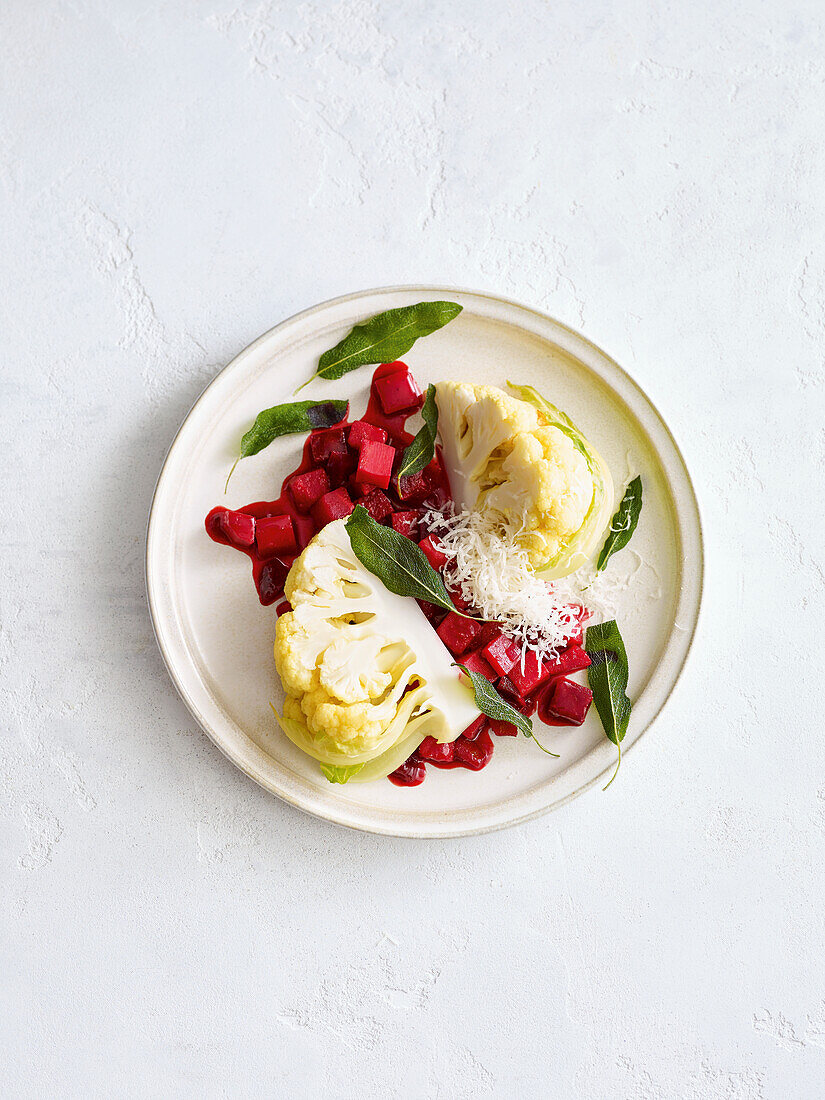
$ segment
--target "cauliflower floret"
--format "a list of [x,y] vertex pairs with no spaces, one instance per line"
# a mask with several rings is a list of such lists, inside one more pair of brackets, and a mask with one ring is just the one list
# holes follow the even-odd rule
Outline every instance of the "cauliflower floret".
[[[609,472],[571,423],[541,399],[518,400],[498,388],[445,381],[435,385],[442,445],[453,494],[462,507],[499,517],[502,527],[513,533],[516,543],[526,550],[533,568],[561,576],[581,565],[603,529],[604,501]],[[567,551],[575,542],[583,542],[575,556]]]
[[454,739],[479,714],[468,688],[459,681],[448,652],[432,631],[415,602],[391,593],[355,558],[343,520],[327,525],[310,543],[291,568],[284,591],[294,609],[278,618],[273,656],[286,694],[281,726],[293,742],[320,761],[330,765],[355,764],[373,760],[420,730],[420,739],[429,734],[443,741]]

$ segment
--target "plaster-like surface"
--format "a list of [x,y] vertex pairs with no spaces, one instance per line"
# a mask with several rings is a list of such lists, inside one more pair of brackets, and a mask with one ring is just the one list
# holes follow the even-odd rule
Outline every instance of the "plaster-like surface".
[[[825,511],[825,217],[823,17],[818,3],[478,3],[262,3],[239,0],[7,0],[0,12],[0,264],[3,568],[0,578],[0,883],[0,1060],[4,1094],[16,1097],[598,1097],[779,1100],[825,1094],[825,743],[822,714]],[[417,281],[453,282],[516,296],[581,329],[628,367],[668,418],[690,464],[705,512],[709,570],[700,640],[674,699],[614,784],[524,828],[474,839],[417,844],[352,834],[299,815],[253,786],[194,727],[163,671],[146,612],[142,568],[144,525],[155,476],[178,423],[206,381],[246,343],[292,311],[358,287]]]

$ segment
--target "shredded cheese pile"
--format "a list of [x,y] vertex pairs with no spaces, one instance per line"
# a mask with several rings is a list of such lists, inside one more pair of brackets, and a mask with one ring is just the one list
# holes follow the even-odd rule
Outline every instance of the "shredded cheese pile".
[[553,659],[580,631],[581,588],[574,578],[551,582],[543,581],[535,574],[526,551],[516,543],[518,529],[506,527],[483,512],[459,511],[448,507],[443,512],[429,511],[421,520],[448,559],[444,572],[445,582],[486,619],[499,622],[502,630],[522,647],[522,654],[531,649],[543,660]]

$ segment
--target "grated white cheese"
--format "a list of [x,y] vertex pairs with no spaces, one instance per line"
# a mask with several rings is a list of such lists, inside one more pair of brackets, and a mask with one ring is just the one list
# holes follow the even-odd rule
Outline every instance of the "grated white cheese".
[[503,631],[522,647],[522,661],[527,650],[533,650],[542,660],[554,658],[580,630],[580,621],[577,604],[584,606],[582,585],[592,581],[593,577],[578,576],[551,582],[542,580],[535,574],[525,550],[516,543],[518,528],[504,525],[482,512],[456,510],[449,506],[443,511],[429,511],[421,520],[448,559],[444,572],[446,584],[455,590],[486,619],[499,622]]

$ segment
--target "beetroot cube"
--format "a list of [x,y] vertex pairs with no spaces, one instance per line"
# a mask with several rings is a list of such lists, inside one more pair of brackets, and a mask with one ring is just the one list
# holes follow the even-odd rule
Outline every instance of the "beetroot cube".
[[385,443],[370,441],[365,441],[360,448],[356,477],[359,482],[373,485],[385,490],[388,486],[392,475],[392,468],[396,453],[393,447]]
[[328,476],[323,469],[316,468],[294,476],[288,484],[288,488],[297,509],[302,512],[307,512],[330,488]]
[[543,717],[544,710],[551,716],[562,719],[572,725],[580,725],[584,722],[593,698],[592,691],[587,687],[561,676],[553,682],[542,696],[539,709],[539,716]]
[[262,564],[260,572],[257,577],[257,587],[261,604],[267,606],[273,603],[282,596],[287,575],[289,571],[289,567],[277,557],[273,557]]
[[249,547],[254,543],[256,522],[254,517],[239,511],[226,510],[220,514],[219,525],[224,535],[235,547]]
[[331,522],[349,515],[354,509],[353,503],[345,488],[341,487],[327,493],[316,502],[311,511],[312,517],[319,529]]
[[462,665],[468,670],[481,675],[491,682],[497,678],[496,674],[492,668],[481,654],[481,651],[475,651],[462,658]]
[[388,415],[418,406],[421,402],[422,392],[406,368],[376,379],[373,383],[384,413]]
[[454,743],[450,742],[442,744],[436,741],[434,737],[428,736],[422,742],[417,751],[417,755],[426,761],[438,764],[451,763],[454,757]]
[[323,465],[331,454],[347,454],[347,446],[344,428],[339,426],[325,430],[313,432],[310,436],[310,449],[313,461],[318,465]]
[[496,636],[485,645],[481,652],[499,676],[506,676],[520,658],[521,652],[520,646],[516,642],[499,631]]
[[474,740],[483,729],[487,720],[485,714],[479,714],[475,720],[464,730],[460,736],[470,741]]
[[413,474],[394,479],[394,487],[400,501],[417,503],[422,501],[430,494],[431,486],[423,470]]
[[488,763],[493,754],[494,746],[488,730],[484,727],[472,742],[460,736],[455,743],[455,760],[471,770],[480,770]]
[[394,530],[408,538],[412,539],[416,537],[418,527],[419,513],[414,510],[395,512],[392,517],[392,526]]
[[517,736],[519,731],[517,727],[513,724],[502,720],[490,719],[489,724],[490,731],[497,736]]
[[418,543],[434,570],[441,570],[448,560],[447,556],[438,548],[435,540],[432,535],[428,535]]
[[389,516],[393,513],[393,506],[387,495],[377,488],[368,492],[359,502],[376,522],[381,523]]
[[362,420],[357,420],[350,426],[348,440],[349,446],[357,450],[361,447],[364,442],[371,441],[375,442],[386,443],[387,439],[387,434],[385,430],[377,426],[368,423]]
[[514,686],[519,696],[523,698],[532,692],[548,679],[553,674],[552,665],[548,660],[541,661],[533,650],[528,650],[524,656],[523,662],[521,656],[508,673],[508,677]]
[[446,616],[447,612],[439,606],[423,600],[417,600],[419,606],[431,625],[437,628]]
[[325,463],[325,469],[328,475],[331,488],[338,488],[352,475],[356,467],[356,457],[352,451],[348,449],[343,453],[331,453]]
[[569,673],[587,668],[591,665],[591,660],[587,653],[578,645],[570,645],[559,653],[553,660],[547,663],[550,670],[550,675],[555,676]]
[[451,590],[449,594],[452,601],[457,610],[466,612],[470,611],[472,605],[463,597],[459,591],[455,590]]
[[522,696],[514,684],[509,677],[504,677],[499,682],[497,686],[499,693],[517,710],[526,716],[530,716],[536,711],[537,705],[537,700],[536,695],[528,696]]
[[437,629],[438,635],[453,655],[459,656],[469,649],[478,637],[483,625],[475,620],[465,618],[454,612],[450,612]]
[[276,554],[291,553],[296,549],[296,539],[292,519],[287,515],[258,518],[256,529],[256,540],[259,556],[268,557]]

